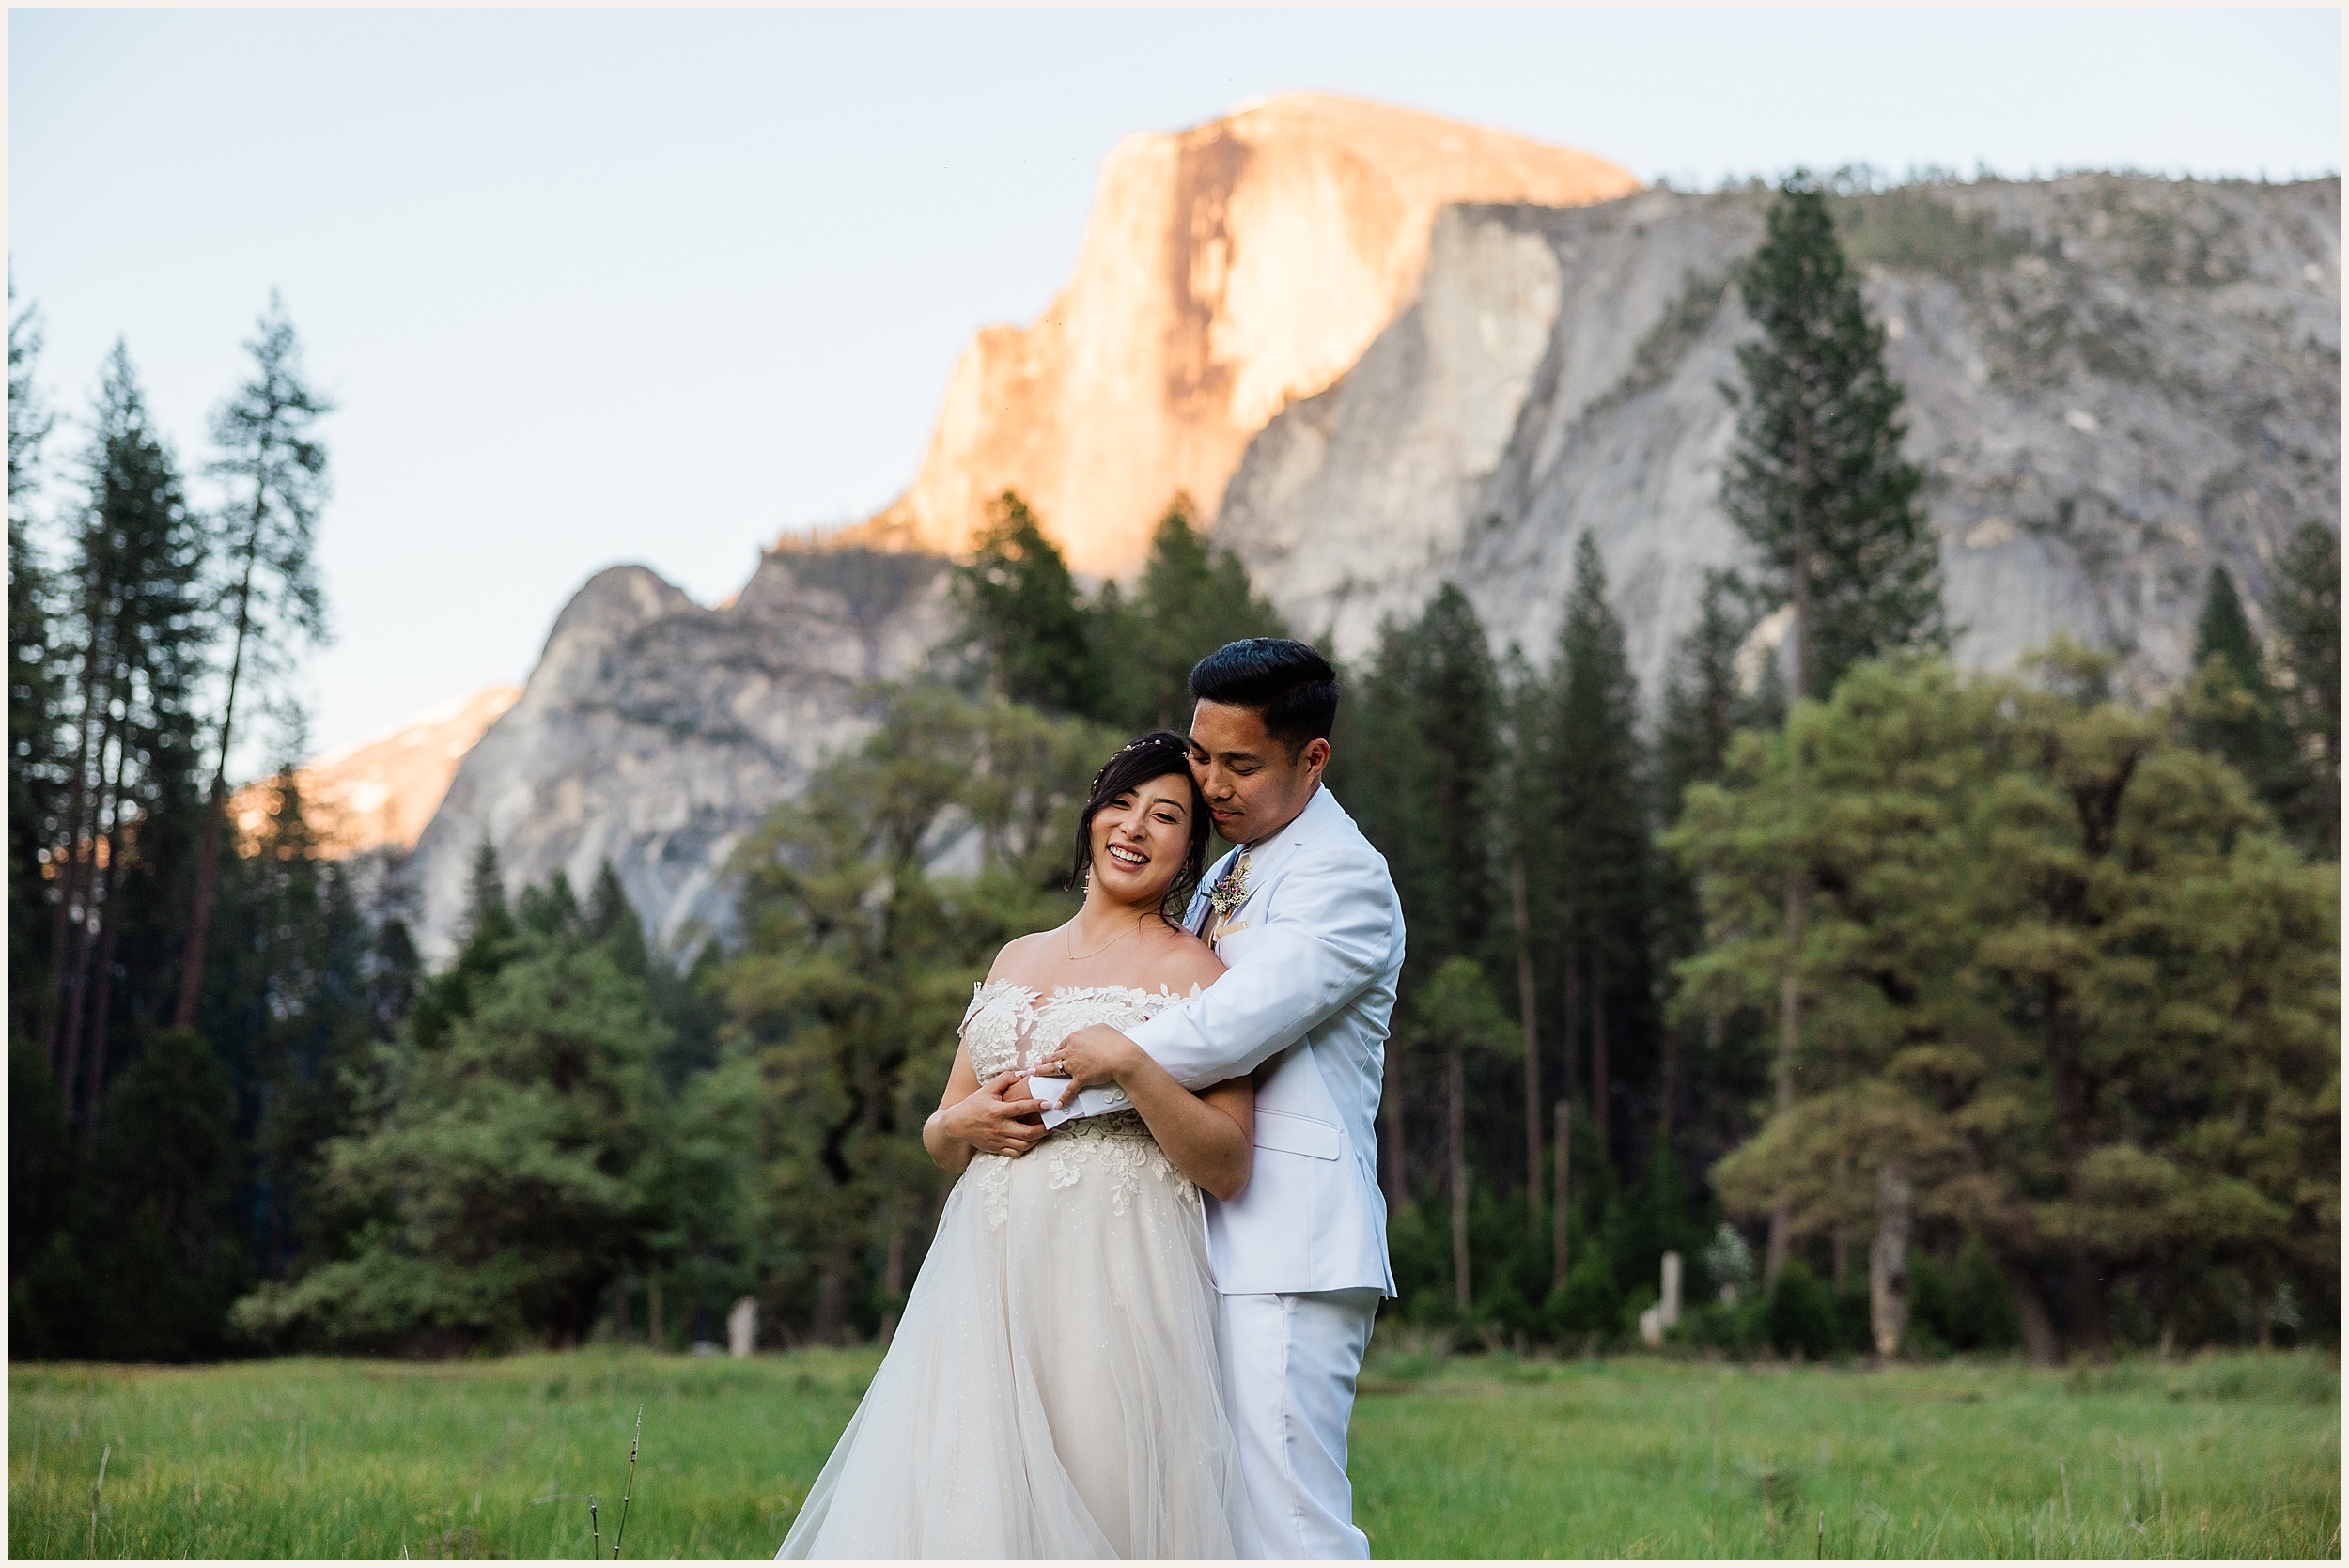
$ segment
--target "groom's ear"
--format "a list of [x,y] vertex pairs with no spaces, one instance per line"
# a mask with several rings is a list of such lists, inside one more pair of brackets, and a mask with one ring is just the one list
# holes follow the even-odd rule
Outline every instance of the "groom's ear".
[[1308,742],[1301,750],[1299,758],[1309,773],[1317,775],[1326,768],[1332,752],[1327,737],[1315,737]]

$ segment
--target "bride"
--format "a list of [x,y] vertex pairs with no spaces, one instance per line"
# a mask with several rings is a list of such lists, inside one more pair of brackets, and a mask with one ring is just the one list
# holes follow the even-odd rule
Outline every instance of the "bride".
[[1221,974],[1223,965],[1175,920],[1203,872],[1209,823],[1181,735],[1159,730],[1127,745],[1097,774],[1079,822],[1072,875],[1086,877],[1082,908],[1065,926],[1019,938],[1003,948],[966,1012],[955,1068],[923,1139],[935,1162],[958,1176],[883,1364],[786,1537],[779,1558],[1227,1558],[1258,1553],[1218,1375],[1213,1287],[1198,1188],[1229,1200],[1247,1185],[1252,1163],[1253,1085],[1242,1078],[1193,1094],[1136,1048],[1116,1072],[1133,1110],[1044,1127],[1027,1076],[1071,1031],[1091,1023],[1127,1030]]

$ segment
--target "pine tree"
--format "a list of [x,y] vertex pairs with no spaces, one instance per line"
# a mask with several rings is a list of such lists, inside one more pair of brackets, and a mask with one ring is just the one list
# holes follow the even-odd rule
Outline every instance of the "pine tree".
[[1417,920],[1431,958],[1482,955],[1492,934],[1499,903],[1490,825],[1492,787],[1501,759],[1501,690],[1485,630],[1463,592],[1447,582],[1431,600],[1408,640],[1410,706],[1422,728],[1427,763],[1426,822],[1439,854],[1436,883]]
[[1556,901],[1547,880],[1537,895],[1529,868],[1557,863],[1550,843],[1555,826],[1551,806],[1554,788],[1546,745],[1547,691],[1517,647],[1512,646],[1502,673],[1503,768],[1495,796],[1510,912],[1510,944],[1515,961],[1521,1054],[1528,1231],[1538,1246],[1543,1235],[1545,1194],[1549,1190],[1545,1158],[1546,1125],[1551,1110],[1545,1099],[1540,1040],[1539,930],[1546,929]]
[[174,1019],[179,1028],[193,1024],[200,997],[228,792],[227,781],[241,691],[249,679],[266,691],[286,673],[286,660],[297,648],[326,639],[325,609],[312,557],[315,532],[326,493],[326,449],[314,434],[314,424],[334,407],[304,381],[296,334],[274,292],[255,338],[246,344],[255,374],[213,416],[212,436],[222,454],[211,470],[228,488],[220,554],[224,578],[218,613],[230,642],[209,808],[198,847],[188,935]]
[[[1662,700],[1656,747],[1656,820],[1668,827],[1678,819],[1688,787],[1719,779],[1737,732],[1769,725],[1778,718],[1769,710],[1770,692],[1743,691],[1736,659],[1753,622],[1743,583],[1733,573],[1708,573],[1696,621],[1675,651]],[[1721,1071],[1725,1034],[1724,1020],[1716,1012],[1668,1022],[1662,1036],[1663,1055],[1658,1090],[1659,1120],[1669,1140],[1682,1098],[1703,1099],[1694,1089],[1695,1074]],[[1667,963],[1682,962],[1701,951],[1705,936],[1695,877],[1675,860],[1667,856],[1658,862],[1657,912],[1661,953]]]
[[975,537],[972,561],[957,568],[955,585],[967,633],[989,670],[1000,696],[1058,713],[1091,716],[1102,706],[1101,672],[1094,657],[1085,606],[1060,551],[1043,532],[1037,518],[1016,493],[1007,490],[990,505],[988,525]]
[[1801,173],[1788,180],[1767,216],[1765,241],[1740,272],[1740,297],[1763,335],[1736,350],[1745,390],[1725,389],[1738,408],[1737,442],[1722,484],[1725,510],[1760,553],[1763,593],[1794,608],[1792,687],[1797,696],[1823,699],[1852,663],[1904,648],[1945,644],[1937,542],[1919,502],[1923,474],[1900,457],[1902,392],[1883,368],[1883,329],[1868,320],[1822,192]]
[[1230,551],[1217,548],[1196,526],[1190,498],[1178,495],[1159,522],[1132,598],[1126,599],[1113,582],[1106,584],[1095,606],[1095,658],[1107,677],[1109,706],[1103,717],[1132,730],[1187,727],[1190,710],[1188,673],[1200,659],[1226,643],[1247,637],[1285,635],[1279,614],[1253,592],[1243,566]]
[[615,1280],[648,1266],[677,1218],[662,1211],[661,1151],[674,1138],[673,1101],[653,1066],[667,1042],[643,982],[623,974],[606,948],[559,915],[567,907],[557,896],[528,899],[537,923],[516,934],[506,962],[481,983],[434,1050],[406,1049],[397,1057],[382,1118],[366,1132],[332,1146],[326,1179],[347,1241],[285,1284],[266,1285],[237,1305],[231,1322],[262,1343],[287,1339],[361,1349],[462,1348],[534,1338],[560,1346],[581,1343]]
[[[1722,389],[1739,408],[1736,444],[1722,483],[1724,508],[1759,552],[1763,593],[1793,608],[1791,695],[1821,701],[1854,663],[1906,647],[1945,644],[1937,540],[1918,502],[1923,475],[1900,457],[1902,392],[1884,371],[1882,329],[1869,321],[1821,190],[1799,172],[1786,181],[1766,218],[1765,241],[1740,273],[1740,294],[1762,336],[1736,350],[1745,389]],[[1790,972],[1780,1007],[1779,1101],[1791,1104],[1791,1074],[1801,1028],[1801,997]],[[1801,868],[1793,868],[1784,893],[1783,922],[1789,955],[1801,948],[1809,888]],[[1784,1260],[1789,1234],[1785,1215],[1773,1215],[1766,1267],[1772,1280]]]
[[1551,682],[1555,696],[1547,752],[1555,786],[1554,862],[1547,870],[1562,895],[1559,959],[1566,1008],[1564,1035],[1569,1096],[1579,1093],[1578,1034],[1587,1023],[1594,1128],[1602,1160],[1611,1159],[1615,1145],[1610,1132],[1626,1062],[1614,1049],[1638,1036],[1646,1024],[1654,888],[1649,860],[1646,761],[1638,732],[1638,695],[1621,624],[1608,604],[1604,568],[1594,537],[1586,532],[1577,542],[1575,580],[1562,626]]
[[16,310],[12,273],[9,278],[8,512],[8,1038],[12,1051],[39,1035],[38,1000],[47,988],[40,960],[46,944],[48,886],[41,852],[52,846],[62,802],[57,740],[64,695],[52,660],[52,575],[34,536],[34,502],[40,490],[42,448],[54,424],[35,379],[42,341],[33,309]]
[[497,974],[513,956],[521,929],[506,896],[499,856],[485,833],[475,851],[470,873],[467,912],[462,924],[463,937],[456,960],[442,973],[426,982],[418,991],[407,1023],[416,1048],[428,1053],[444,1045],[454,1025],[472,1013],[475,993]]
[[[1788,965],[1773,916],[1789,860],[1818,866],[1813,939],[1797,959],[1812,1008],[1797,1098],[1715,1171],[1715,1188],[1735,1213],[1786,1211],[1806,1233],[1926,1214],[1974,1237],[2001,1264],[2029,1349],[2043,1360],[2108,1343],[2108,1308],[2123,1279],[2156,1319],[2179,1326],[2205,1280],[2261,1313],[2286,1280],[2317,1317],[2339,1311],[2338,873],[2302,859],[2273,830],[2232,768],[2176,740],[2172,717],[2106,699],[2111,660],[2060,643],[2025,679],[1961,676],[1942,660],[1857,670],[1826,705],[1801,705],[1786,731],[1740,749],[1721,784],[1694,786],[1672,842],[1702,869],[1715,945],[1688,969],[1690,986],[1722,1007],[1767,1006]],[[2060,1311],[2045,1291],[2063,1281]]]
[[2341,694],[2340,675],[2341,565],[2339,536],[2323,522],[2306,522],[2279,555],[2270,606],[2284,667],[2292,678],[2282,705],[2310,774],[2305,807],[2296,825],[2303,844],[2338,862],[2340,854]]
[[1516,1036],[1492,992],[1482,969],[1472,958],[1456,955],[1445,959],[1413,999],[1409,1033],[1415,1053],[1439,1056],[1444,1064],[1448,1196],[1450,1200],[1452,1272],[1455,1309],[1466,1318],[1473,1301],[1469,1224],[1471,1173],[1469,1154],[1467,1074],[1472,1056],[1507,1057],[1515,1048]]
[[176,468],[150,422],[126,350],[117,344],[102,383],[89,458],[89,497],[76,527],[61,653],[74,674],[64,805],[52,847],[58,885],[50,926],[49,993],[42,1035],[66,1112],[81,1122],[86,1143],[93,1136],[121,986],[133,1009],[144,1013],[151,964],[175,962],[186,929],[158,893],[177,884],[189,816],[194,724],[194,695],[204,650],[196,599],[206,542],[187,505]]

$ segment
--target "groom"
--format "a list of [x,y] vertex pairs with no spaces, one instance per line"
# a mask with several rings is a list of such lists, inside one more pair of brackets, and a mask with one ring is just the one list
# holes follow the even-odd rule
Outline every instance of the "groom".
[[[1368,1538],[1353,1525],[1346,1448],[1356,1381],[1380,1297],[1394,1296],[1374,1135],[1389,1023],[1404,955],[1405,922],[1385,862],[1321,783],[1339,694],[1331,665],[1305,644],[1260,637],[1226,644],[1192,669],[1191,766],[1222,837],[1238,846],[1213,867],[1187,919],[1230,969],[1213,986],[1133,1030],[1131,1040],[1192,1089],[1252,1072],[1257,1081],[1252,1178],[1236,1201],[1206,1200],[1209,1250],[1221,1304],[1219,1327],[1226,1402],[1237,1433],[1250,1501],[1268,1556],[1285,1559],[1366,1559]],[[1047,1068],[1073,1079],[1067,1108],[1080,1116],[1121,1109],[1126,1099],[1102,1069],[1123,1045],[1116,1032],[1099,1024],[1070,1034]]]

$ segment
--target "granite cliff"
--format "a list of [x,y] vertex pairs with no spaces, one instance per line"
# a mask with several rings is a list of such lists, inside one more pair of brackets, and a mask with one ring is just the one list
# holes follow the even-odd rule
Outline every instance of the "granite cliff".
[[[397,852],[412,848],[438,808],[465,756],[490,726],[522,695],[519,687],[493,686],[418,714],[388,734],[321,757],[296,770],[306,819],[323,852],[334,859],[359,855],[381,848]],[[249,839],[260,831],[276,797],[272,782],[265,779],[239,788],[231,800],[231,815],[241,833]]]
[[864,683],[922,670],[949,629],[942,561],[924,554],[840,548],[771,551],[731,603],[708,610],[644,567],[613,567],[589,579],[559,615],[522,695],[468,753],[409,864],[419,901],[419,947],[436,964],[452,955],[465,908],[471,861],[485,834],[499,851],[509,891],[564,871],[583,895],[604,860],[612,862],[655,943],[678,949],[700,928],[723,929],[731,914],[720,876],[736,841],[777,802],[797,793],[814,768],[865,731],[855,693]]
[[930,443],[911,489],[871,524],[872,535],[952,553],[982,520],[985,504],[1008,487],[1028,499],[1080,572],[1120,575],[1140,564],[1155,523],[1179,490],[1211,512],[1250,439],[1287,403],[1328,388],[1416,292],[1438,210],[1460,201],[1534,202],[1556,208],[1620,196],[1640,187],[1626,172],[1589,155],[1393,107],[1324,95],[1282,95],[1183,132],[1127,136],[1105,159],[1081,251],[1068,285],[1033,325],[982,330],[955,366]]
[[[1961,660],[2000,667],[2060,630],[2126,655],[2141,677],[2172,678],[2184,671],[2208,567],[2225,564],[2256,601],[2265,598],[2272,551],[2307,519],[2341,524],[2341,213],[2338,178],[2280,186],[2085,175],[2051,181],[1905,187],[1838,203],[1872,315],[1886,326],[1888,365],[1907,394],[1908,454],[1925,468]],[[1645,694],[1656,693],[1672,645],[1691,621],[1705,570],[1746,558],[1718,498],[1735,417],[1719,386],[1736,378],[1733,347],[1753,332],[1727,279],[1759,241],[1766,192],[1686,194],[1658,190],[1579,209],[1486,205],[1452,208],[1436,226],[1421,293],[1330,389],[1284,410],[1251,445],[1223,496],[1217,532],[1299,630],[1359,659],[1385,615],[1408,615],[1447,579],[1464,587],[1496,639],[1546,660],[1569,582],[1575,537],[1595,534]]]
[[[969,503],[1003,483],[1036,497],[1081,565],[1111,570],[1177,483],[1221,500],[1216,529],[1299,629],[1359,660],[1385,615],[1409,615],[1446,580],[1462,583],[1501,647],[1547,658],[1580,531],[1595,533],[1650,702],[1710,567],[1745,559],[1718,499],[1733,416],[1720,393],[1749,326],[1728,278],[1758,241],[1767,194],[1645,192],[1595,204],[1434,207],[1393,318],[1363,306],[1358,357],[1331,363],[1324,387],[1276,408],[1313,379],[1231,377],[1206,405],[1171,402],[1158,327],[1075,376],[1066,322],[1043,324],[1050,398],[953,401],[932,453]],[[2208,566],[2223,562],[2261,602],[2274,547],[2308,518],[2340,526],[2340,181],[2268,187],[2086,175],[2050,182],[1903,188],[1842,202],[1847,241],[1908,401],[1909,452],[1926,468],[1962,660],[1997,667],[2060,630],[2121,652],[2149,680],[2182,673]],[[564,610],[524,694],[471,752],[414,853],[428,955],[451,952],[474,847],[488,834],[516,886],[565,870],[580,885],[611,859],[657,940],[675,948],[728,919],[722,867],[739,835],[865,728],[855,689],[926,667],[950,627],[943,557],[906,543],[957,544],[951,508],[893,525],[895,539],[773,551],[734,602],[707,610],[641,567],[601,572]],[[1166,466],[1228,440],[1233,473]],[[1289,235],[1311,276],[1315,223],[1242,232]],[[1263,409],[1252,442],[1230,410]]]

